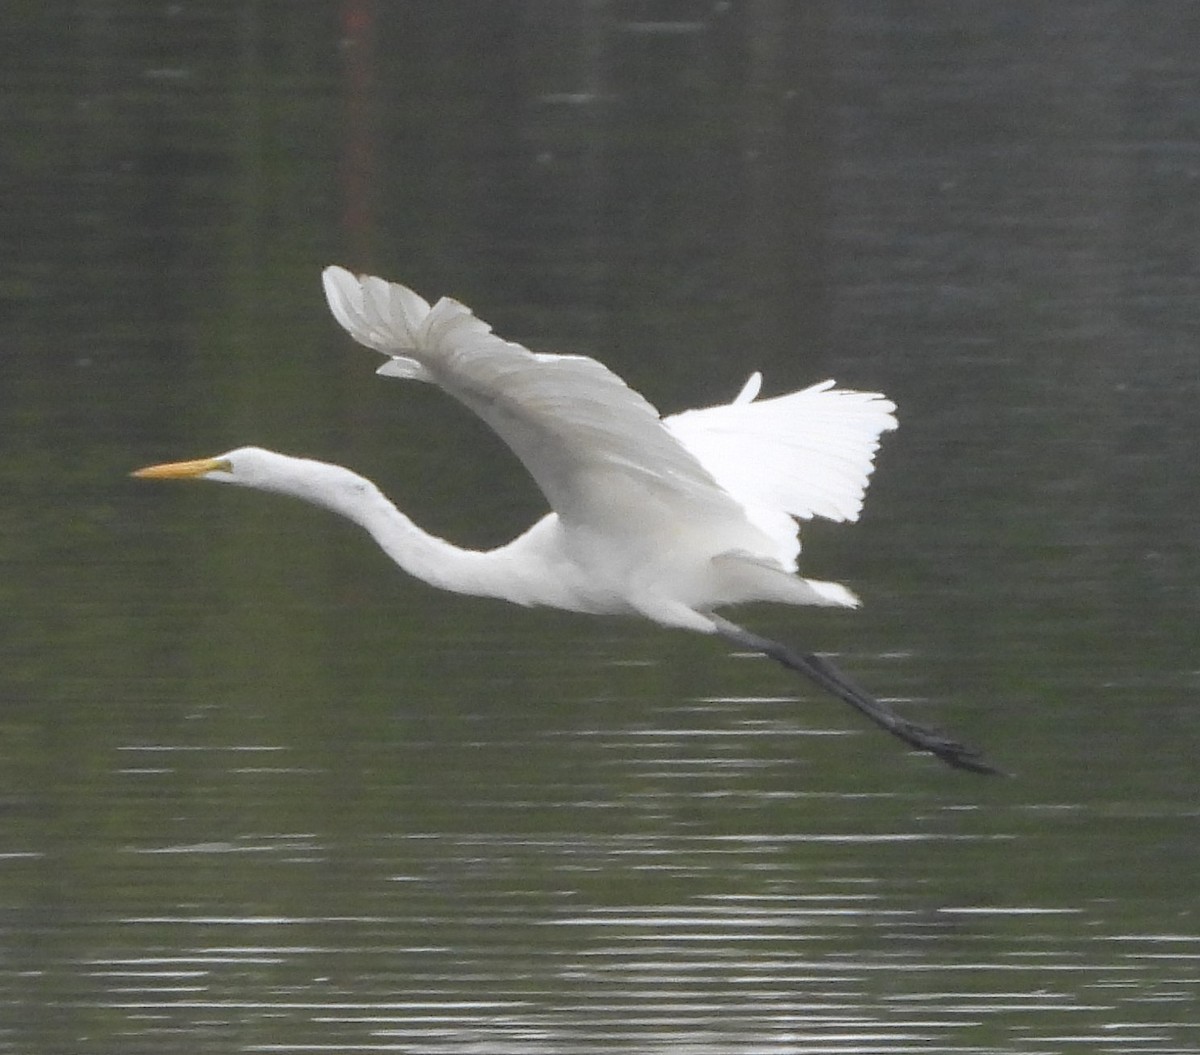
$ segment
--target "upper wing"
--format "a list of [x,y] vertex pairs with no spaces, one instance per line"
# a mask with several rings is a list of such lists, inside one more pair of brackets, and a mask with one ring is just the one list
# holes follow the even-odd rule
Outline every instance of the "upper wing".
[[743,519],[742,510],[663,423],[656,409],[599,362],[586,357],[537,354],[494,335],[490,327],[459,302],[444,297],[433,306],[403,286],[368,276],[357,277],[340,267],[328,267],[323,274],[325,293],[335,318],[355,340],[390,357],[378,373],[434,382],[479,415],[518,456],[564,522],[636,530],[623,507],[630,487],[667,498],[681,518],[698,513]]
[[752,521],[779,542],[789,539],[792,560],[799,551],[794,518],[806,519],[817,516],[836,521],[853,521],[858,517],[881,434],[896,427],[895,405],[880,394],[837,389],[832,379],[791,394],[756,401],[760,378],[755,374],[732,404],[690,411],[666,418],[664,425],[697,459],[718,483],[745,507]]

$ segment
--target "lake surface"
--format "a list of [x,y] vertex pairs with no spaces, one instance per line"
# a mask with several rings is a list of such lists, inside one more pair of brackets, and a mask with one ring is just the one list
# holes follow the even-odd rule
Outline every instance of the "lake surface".
[[[1200,5],[1172,0],[1083,3],[135,3],[6,5],[0,282],[0,1051],[16,1055],[275,1052],[546,1053],[1177,1053],[1200,1051],[1200,659],[1200,359]],[[757,368],[770,395],[824,379],[889,394],[901,407],[859,524],[806,527],[805,571],[848,583],[866,602],[858,613],[760,607],[742,614],[755,630],[823,652],[904,711],[982,746],[1013,778],[983,779],[914,754],[783,670],[694,635],[443,595],[403,577],[354,525],[271,495],[128,480],[131,468],[254,444],[343,463],[375,479],[417,522],[462,544],[493,545],[521,531],[544,507],[514,458],[472,417],[432,388],[384,381],[327,315],[318,273],[334,261],[461,298],[509,339],[598,356],[666,412],[728,400]]]

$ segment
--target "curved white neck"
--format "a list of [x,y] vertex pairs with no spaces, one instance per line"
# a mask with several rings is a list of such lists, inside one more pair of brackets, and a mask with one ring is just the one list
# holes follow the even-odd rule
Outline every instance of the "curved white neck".
[[231,480],[242,485],[289,495],[336,512],[364,527],[393,561],[409,574],[443,590],[480,596],[512,597],[520,572],[502,550],[482,551],[463,549],[422,530],[390,502],[371,481],[341,466],[276,454],[269,479]]

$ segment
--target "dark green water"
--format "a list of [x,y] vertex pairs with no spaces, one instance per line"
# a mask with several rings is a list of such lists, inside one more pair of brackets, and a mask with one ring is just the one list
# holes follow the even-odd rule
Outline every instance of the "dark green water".
[[[1200,6],[1178,0],[1089,3],[112,3],[10,3],[3,10],[0,310],[0,1051],[23,1055],[237,1052],[586,1053],[1193,1052],[1200,1032],[1198,685],[1200,378]],[[849,583],[867,602],[856,614],[762,608],[745,615],[755,629],[823,651],[907,711],[983,745],[1015,778],[985,781],[912,754],[776,668],[682,633],[445,596],[402,577],[354,526],[272,496],[128,480],[133,467],[252,443],[344,463],[372,477],[428,528],[473,546],[509,538],[542,512],[536,489],[487,430],[430,387],[384,382],[326,314],[318,273],[336,261],[468,302],[508,338],[601,357],[666,412],[728,398],[755,368],[775,393],[825,378],[890,394],[901,407],[860,524],[806,531],[806,571]]]

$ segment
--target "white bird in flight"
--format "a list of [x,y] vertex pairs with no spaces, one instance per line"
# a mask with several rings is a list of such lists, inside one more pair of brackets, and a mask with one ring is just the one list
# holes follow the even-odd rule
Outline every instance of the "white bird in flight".
[[755,635],[714,612],[719,607],[750,602],[856,607],[859,600],[843,585],[798,576],[798,521],[818,517],[836,521],[857,520],[881,433],[896,428],[895,405],[879,394],[838,389],[831,380],[776,398],[757,399],[762,376],[755,372],[732,403],[661,417],[656,408],[598,361],[582,356],[535,353],[497,336],[463,304],[445,297],[433,305],[400,284],[330,266],[322,277],[334,318],[358,342],[385,355],[381,375],[434,383],[480,416],[517,455],[545,495],[552,510],[510,543],[487,551],[465,550],[421,530],[368,480],[343,467],[252,447],[241,447],[211,458],[149,466],[132,475],[152,479],[204,479],[291,495],[355,520],[407,573],[445,590],[576,612],[639,615],[661,625],[718,635],[744,650],[764,654],[811,680],[914,748],[932,753],[952,766],[984,773],[998,772],[977,750],[907,719],[859,687],[827,659]]

